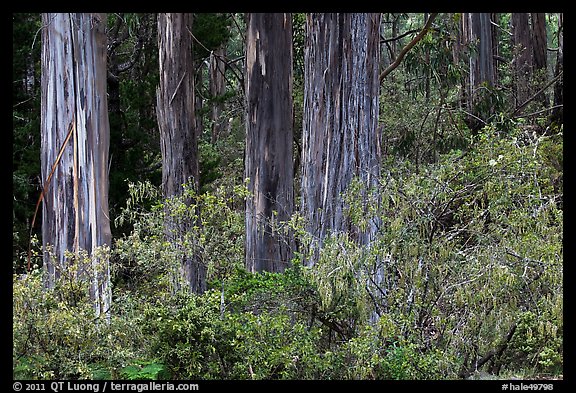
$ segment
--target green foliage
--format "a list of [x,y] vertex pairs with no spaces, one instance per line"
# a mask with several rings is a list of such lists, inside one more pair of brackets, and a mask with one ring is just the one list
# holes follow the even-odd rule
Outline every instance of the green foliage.
[[[420,166],[438,161],[439,154],[444,154],[456,149],[466,149],[469,145],[471,132],[464,122],[464,115],[454,108],[455,104],[448,101],[455,101],[459,99],[458,94],[454,93],[442,98],[440,103],[427,98],[421,95],[415,95],[408,97],[402,93],[405,87],[403,82],[392,78],[386,78],[382,85],[382,91],[386,92],[386,98],[380,100],[380,118],[382,133],[382,151],[384,162],[388,165],[394,165],[396,157],[407,159],[416,166],[415,170],[419,170]],[[386,163],[386,159],[392,160]]]
[[369,325],[364,328],[357,337],[351,340],[343,346],[343,350],[350,364],[347,370],[350,378],[359,379],[384,379],[388,380],[423,379],[437,379],[446,378],[450,369],[455,366],[440,350],[424,351],[414,343],[409,342],[387,332],[385,325],[394,323],[384,316],[375,327]]
[[[147,293],[164,292],[166,288],[170,288],[178,272],[181,256],[195,256],[208,268],[208,281],[224,279],[231,271],[242,264],[244,222],[235,207],[248,195],[245,185],[238,185],[229,187],[221,186],[213,193],[209,192],[198,194],[190,187],[184,186],[182,195],[159,203],[160,190],[148,182],[129,185],[129,191],[131,196],[121,214],[117,219],[117,225],[121,225],[127,220],[135,229],[130,235],[116,241],[115,254],[118,258],[113,267],[116,277],[129,287],[137,286]],[[166,216],[175,222],[187,220],[196,224],[177,242],[167,240],[164,224]],[[141,208],[144,201],[150,208]]]
[[123,305],[115,306],[109,321],[103,312],[99,318],[95,316],[87,281],[76,279],[79,270],[86,262],[85,257],[78,258],[70,257],[68,269],[61,271],[52,288],[45,289],[41,272],[36,270],[26,275],[13,275],[13,377],[20,379],[84,379],[113,378],[117,377],[116,371],[125,363],[138,356],[140,345],[146,340],[141,336],[138,318],[127,318],[123,311]]
[[[373,245],[372,252],[387,262],[381,264],[383,281],[373,293],[378,309],[392,315],[403,335],[418,344],[420,348],[439,349],[456,357],[464,369],[473,371],[475,362],[491,352],[503,347],[504,355],[518,356],[522,361],[511,363],[492,355],[490,369],[494,373],[515,367],[531,358],[545,357],[542,363],[529,362],[534,373],[546,371],[561,364],[560,339],[540,339],[540,346],[524,346],[525,351],[521,356],[506,337],[512,326],[520,321],[525,310],[530,310],[546,323],[549,331],[562,332],[562,239],[561,181],[562,177],[559,154],[563,144],[553,137],[541,136],[533,139],[530,133],[519,127],[512,133],[502,133],[488,126],[474,141],[472,149],[465,153],[458,151],[442,156],[438,165],[428,166],[424,172],[407,175],[402,165],[397,165],[386,175],[382,189],[382,232],[380,241]],[[522,330],[518,330],[512,339],[522,341]]]
[[[12,178],[13,201],[12,205],[13,233],[13,268],[15,272],[23,272],[26,264],[24,256],[27,251],[29,239],[30,225],[38,195],[40,164],[40,63],[41,42],[40,37],[41,20],[40,14],[30,13],[16,13],[11,15],[13,23],[12,28],[13,44],[12,49],[13,72],[12,95],[13,104],[12,113]],[[31,232],[38,235],[39,225]]]
[[556,305],[555,309],[549,310],[542,309],[539,314],[531,311],[524,312],[519,315],[516,332],[510,343],[510,351],[507,355],[507,361],[519,369],[530,369],[533,373],[548,374],[562,374],[563,356],[563,325],[561,320],[558,320],[558,310]]
[[[110,214],[112,218],[116,217],[128,196],[128,183],[138,181],[150,181],[157,184],[161,181],[161,160],[159,136],[156,115],[156,93],[159,75],[157,37],[157,20],[155,14],[111,13],[108,17],[108,99],[110,130],[110,155],[109,194]],[[132,229],[129,225],[112,227],[113,237],[120,237]]]
[[222,176],[220,169],[221,155],[213,145],[208,143],[200,143],[198,147],[199,156],[200,176],[199,180],[201,192],[209,190],[206,186]]
[[201,296],[179,295],[170,299],[169,304],[156,304],[147,310],[146,317],[149,335],[155,338],[150,351],[159,355],[176,378],[224,378],[228,379],[313,378],[321,361],[315,358],[320,329],[308,327],[295,315],[288,310],[289,303],[297,307],[295,296],[300,293],[297,289],[303,286],[302,276],[295,270],[282,274],[275,273],[252,274],[239,270],[223,288],[222,292],[215,289],[207,292]]
[[127,366],[121,369],[120,374],[120,379],[131,380],[152,380],[165,379],[169,376],[164,365],[153,361],[140,361],[135,364]]
[[[453,62],[452,53],[459,16],[439,14],[432,32],[408,53],[401,66],[382,85],[381,112],[383,162],[379,187],[367,191],[354,180],[343,197],[345,213],[355,229],[363,230],[377,221],[378,233],[369,245],[359,245],[349,233],[334,233],[325,239],[311,267],[301,264],[313,257],[306,253],[314,239],[297,213],[287,222],[299,246],[291,267],[283,273],[249,273],[244,267],[244,205],[248,194],[243,179],[244,137],[241,64],[243,19],[239,15],[197,14],[193,23],[198,63],[222,43],[227,42],[227,93],[216,98],[206,94],[206,77],[196,87],[205,107],[198,113],[206,127],[211,103],[221,103],[229,128],[212,141],[207,131],[199,137],[200,190],[183,185],[181,196],[164,200],[159,185],[160,159],[154,110],[157,69],[153,18],[132,14],[110,15],[110,24],[123,17],[119,31],[128,34],[117,50],[120,61],[129,61],[139,39],[150,40],[133,68],[119,78],[121,116],[112,120],[111,217],[115,222],[111,259],[113,301],[109,319],[95,316],[86,281],[75,279],[82,264],[90,262],[87,255],[69,256],[70,264],[50,289],[45,287],[34,242],[34,270],[23,276],[30,217],[37,197],[39,141],[39,90],[26,91],[22,82],[30,51],[39,59],[39,43],[31,44],[41,24],[36,15],[14,14],[14,172],[13,378],[22,379],[424,379],[455,379],[477,374],[491,377],[555,375],[563,374],[563,128],[547,131],[545,118],[510,118],[512,69],[501,61],[498,88],[481,87],[477,103],[487,126],[472,133],[464,121],[468,116],[460,110],[468,64]],[[208,268],[208,290],[200,296],[179,292],[174,284],[182,256],[194,256]],[[294,122],[301,125],[305,14],[294,14],[295,45]],[[386,29],[394,19],[399,33],[422,25],[420,14],[387,14]],[[167,241],[166,219],[193,223],[179,242]],[[499,54],[507,60],[513,53],[506,42]],[[540,110],[539,103],[533,102],[524,113]],[[501,14],[500,25],[506,27],[510,14]],[[397,42],[397,50],[411,38],[410,34]],[[294,145],[300,145],[298,128]]]
[[[448,379],[468,376],[477,370],[491,375],[555,375],[563,373],[562,191],[562,135],[537,135],[525,126],[501,133],[496,127],[487,127],[470,140],[470,149],[440,155],[437,164],[422,165],[418,173],[411,162],[397,158],[383,175],[378,189],[367,192],[355,181],[343,199],[349,202],[346,212],[353,224],[361,228],[369,217],[379,219],[379,233],[369,246],[360,246],[345,233],[335,233],[325,239],[312,268],[301,264],[311,256],[297,253],[292,267],[281,273],[248,273],[243,266],[243,199],[248,195],[244,185],[221,184],[214,192],[197,193],[185,186],[182,196],[162,202],[160,190],[148,182],[129,185],[130,198],[118,220],[126,220],[134,228],[131,234],[115,241],[112,256],[114,299],[110,322],[95,321],[86,285],[73,279],[74,269],[63,275],[53,290],[44,290],[39,272],[14,279],[14,378],[229,379]],[[198,296],[174,291],[173,277],[181,252],[197,254],[208,267],[209,290]],[[193,217],[198,222],[178,247],[166,241],[164,223],[167,214],[175,218]],[[304,251],[311,240],[297,214],[288,222]],[[380,200],[366,210],[358,202],[364,194]]]
[[196,13],[194,16],[194,20],[192,26],[194,36],[200,44],[194,46],[194,49],[196,58],[204,58],[209,56],[211,51],[216,49],[230,38],[230,33],[229,28],[232,20],[226,14],[212,13]]

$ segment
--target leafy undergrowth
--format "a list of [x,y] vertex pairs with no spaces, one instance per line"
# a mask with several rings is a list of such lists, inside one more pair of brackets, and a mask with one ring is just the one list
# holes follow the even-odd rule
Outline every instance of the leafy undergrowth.
[[[132,234],[116,241],[109,253],[114,283],[111,313],[95,317],[86,285],[74,279],[74,270],[83,260],[70,256],[70,269],[62,273],[54,288],[44,289],[41,270],[13,277],[13,378],[22,379],[412,379],[563,378],[563,287],[562,134],[533,136],[519,129],[504,134],[489,126],[476,137],[470,150],[444,153],[437,163],[415,169],[411,163],[398,158],[386,163],[378,191],[380,203],[370,211],[380,222],[379,236],[368,246],[360,246],[341,233],[326,239],[312,267],[305,267],[307,238],[301,218],[295,215],[287,225],[298,238],[301,250],[285,273],[250,274],[242,267],[244,222],[241,210],[246,188],[224,184],[212,193],[186,195],[197,203],[191,207],[173,200],[168,207],[158,199],[159,192],[149,184],[131,185],[132,197],[122,217],[134,226]],[[175,268],[183,253],[196,254],[208,267],[209,288],[202,296],[175,292],[172,287]],[[166,209],[175,215],[200,213],[201,224],[191,230],[184,244],[175,246],[165,241],[162,222]],[[346,197],[348,214],[357,226],[365,225],[366,217],[353,202],[360,189],[352,185]]]

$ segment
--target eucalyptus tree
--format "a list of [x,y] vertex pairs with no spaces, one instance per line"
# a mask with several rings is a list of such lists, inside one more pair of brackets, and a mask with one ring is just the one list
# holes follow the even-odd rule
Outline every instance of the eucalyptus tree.
[[493,95],[493,89],[495,86],[497,78],[497,68],[495,63],[497,56],[497,47],[494,42],[494,26],[492,22],[492,17],[490,13],[464,13],[462,16],[462,36],[465,44],[470,48],[469,65],[469,77],[466,83],[466,102],[471,118],[469,123],[474,128],[478,128],[482,126],[487,122],[489,117],[493,114],[495,101]]
[[563,123],[563,80],[562,76],[563,72],[563,13],[559,13],[558,18],[558,30],[557,32],[558,48],[556,59],[555,77],[560,79],[558,81],[554,87],[554,108],[552,112],[552,120],[558,123]]
[[[355,178],[362,184],[362,209],[367,212],[371,204],[378,203],[369,199],[369,190],[377,186],[380,173],[380,137],[378,127],[379,105],[379,63],[380,58],[379,41],[380,13],[331,13],[323,14],[313,13],[306,16],[306,27],[303,136],[302,141],[302,172],[301,207],[308,231],[316,241],[315,247],[320,247],[324,239],[332,233],[344,232],[360,244],[368,244],[374,237],[378,225],[372,219],[364,226],[355,225],[345,213],[348,206],[343,196]],[[314,257],[306,263],[314,265]]]
[[[75,277],[89,282],[90,295],[97,315],[108,314],[111,302],[109,262],[106,253],[97,252],[98,248],[111,245],[111,236],[108,210],[109,136],[109,126],[106,87],[107,40],[106,35],[106,14],[96,13],[43,13],[42,17],[41,94],[41,168],[43,183],[42,238],[44,249],[43,259],[47,287],[54,286],[57,278],[72,268],[72,259],[67,252],[75,254],[80,264]],[[83,252],[87,252],[90,258],[79,258]]]
[[512,13],[511,18],[511,22],[513,34],[512,38],[514,62],[514,71],[513,75],[514,81],[514,105],[517,106],[524,102],[530,96],[529,81],[531,73],[533,53],[532,46],[532,41],[530,36],[529,13]]
[[245,177],[249,178],[248,189],[252,195],[246,199],[246,268],[251,271],[282,271],[289,266],[292,254],[292,242],[279,227],[283,221],[288,221],[293,211],[293,153],[292,50],[292,15],[287,13],[274,13],[270,14],[256,13],[247,15],[246,60],[245,90],[246,94],[246,128]]
[[[162,161],[162,187],[164,198],[183,197],[186,205],[190,207],[193,201],[184,196],[187,186],[197,191],[199,178],[197,135],[195,113],[194,73],[192,25],[193,15],[189,13],[160,13],[158,17],[158,38],[160,77],[160,82],[157,92],[157,116],[160,134]],[[202,293],[206,288],[206,279],[207,269],[194,252],[194,244],[189,243],[186,236],[197,223],[197,215],[192,206],[187,212],[179,215],[167,208],[165,222],[166,238],[180,259],[174,279],[175,290],[184,289],[196,293]]]

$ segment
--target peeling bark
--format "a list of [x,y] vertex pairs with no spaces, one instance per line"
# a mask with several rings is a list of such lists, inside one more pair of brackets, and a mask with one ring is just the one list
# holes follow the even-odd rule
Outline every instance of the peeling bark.
[[[108,186],[109,126],[106,87],[106,14],[92,13],[44,13],[42,17],[44,26],[42,38],[42,80],[41,123],[42,145],[41,164],[43,181],[45,182],[71,127],[73,134],[65,149],[44,196],[42,230],[44,250],[44,268],[46,273],[46,286],[52,287],[60,273],[68,268],[69,261],[65,258],[65,251],[71,251],[76,254],[85,249],[91,257],[90,265],[79,268],[78,279],[90,280],[90,293],[97,315],[109,312],[111,299],[109,266],[107,257],[100,259],[93,255],[97,247],[110,245],[111,239],[108,209]],[[48,245],[53,250],[49,254]]]
[[278,229],[278,222],[289,220],[293,210],[293,134],[292,117],[293,113],[292,92],[292,14],[282,13],[272,14],[249,14],[247,23],[246,66],[246,138],[245,177],[249,178],[248,189],[252,195],[246,200],[246,265],[248,270],[254,272],[268,271],[280,272],[289,266],[292,256],[292,240]]
[[[198,162],[194,88],[194,75],[191,28],[192,13],[161,13],[158,18],[159,59],[160,69],[160,84],[157,90],[157,116],[160,133],[162,160],[162,185],[165,198],[182,195],[184,190],[183,185],[187,184],[198,190]],[[175,289],[186,288],[195,293],[203,293],[206,288],[206,268],[196,256],[185,254],[182,258],[179,275],[175,280]],[[176,218],[167,213],[165,224],[167,240],[178,249],[182,247],[184,236],[194,224],[193,219],[180,217]]]
[[219,48],[214,51],[210,56],[209,69],[209,80],[210,94],[213,100],[210,116],[212,122],[211,137],[211,143],[214,144],[217,142],[223,131],[226,127],[225,120],[221,118],[223,112],[224,106],[222,98],[226,91],[226,85],[225,72],[226,66],[225,62],[226,48],[223,43]]
[[476,54],[470,57],[470,85],[472,89],[471,97],[475,95],[475,89],[482,84],[486,84],[489,86],[494,86],[495,78],[496,80],[492,46],[493,42],[492,37],[492,27],[489,13],[471,13],[467,14],[470,23],[468,23],[470,42],[474,44],[476,48]]
[[[558,124],[563,123],[563,77],[555,84],[554,91],[554,104],[555,108],[552,113],[552,120],[558,123]],[[561,12],[558,16],[558,46],[557,59],[555,73],[555,77],[557,77],[563,73],[563,15]]]
[[472,116],[466,120],[468,124],[472,129],[478,129],[485,125],[487,120],[494,112],[494,102],[489,89],[495,86],[497,68],[495,65],[495,51],[493,45],[493,27],[491,23],[491,13],[464,13],[462,19],[462,27],[463,39],[466,44],[471,46],[473,52],[470,56],[469,61],[469,77],[467,83],[466,104]]
[[531,73],[532,55],[533,55],[532,42],[530,36],[529,17],[529,13],[512,13],[511,17],[513,33],[514,79],[515,105],[516,107],[527,100],[530,95],[529,81]]
[[[379,109],[379,34],[380,14],[331,14],[308,14],[306,19],[307,39],[305,51],[305,82],[302,167],[302,211],[308,226],[308,232],[317,240],[316,249],[320,248],[324,238],[331,233],[346,232],[360,244],[368,244],[376,233],[376,223],[372,221],[365,229],[355,227],[345,215],[346,206],[343,195],[355,177],[363,184],[363,205],[366,210],[370,202],[367,195],[369,189],[377,186],[380,172],[380,137],[377,129]],[[306,262],[313,265],[314,259]]]

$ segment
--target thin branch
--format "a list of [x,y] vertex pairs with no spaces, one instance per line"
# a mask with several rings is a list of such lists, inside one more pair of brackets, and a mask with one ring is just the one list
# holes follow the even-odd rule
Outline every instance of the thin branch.
[[386,43],[398,40],[410,34],[412,34],[417,32],[420,30],[413,29],[399,35],[398,36],[386,39],[382,37],[381,38],[380,43]]
[[529,114],[516,116],[515,118],[525,118],[537,115],[559,108],[563,107],[563,105],[561,104],[559,105],[555,105],[551,107],[540,110]]
[[490,20],[490,24],[498,28],[503,31],[511,37],[513,36],[513,32],[512,34],[509,30],[505,29],[498,24],[496,23],[491,19]]
[[212,51],[206,47],[203,43],[199,41],[188,27],[186,27],[186,29],[189,33],[195,42],[198,44],[205,50],[209,53],[210,53],[214,52]]
[[511,117],[515,117],[525,106],[536,98],[548,88],[560,79],[563,75],[563,71],[561,71],[556,77],[551,80],[543,87],[537,92],[520,105],[511,113]]
[[246,38],[244,34],[244,29],[241,28],[234,14],[232,14],[231,17],[239,33],[242,38],[242,42],[245,42],[246,40]]
[[498,347],[494,348],[486,353],[482,358],[476,360],[470,367],[466,368],[460,372],[460,377],[465,378],[469,377],[476,370],[480,368],[491,359],[495,356],[497,357],[501,357],[503,353],[507,348],[513,337],[517,329],[517,325],[513,324],[510,328],[506,336]]
[[487,125],[487,122],[475,115],[463,109],[460,109],[462,112],[471,117],[476,119],[477,120],[481,121],[484,125]]
[[169,104],[170,106],[175,97],[187,73],[185,70],[184,72],[172,95],[169,101]]
[[401,62],[408,51],[418,43],[427,33],[430,29],[432,23],[438,14],[439,13],[431,13],[426,23],[418,35],[409,43],[405,46],[399,54],[395,61],[391,64],[380,74],[379,78],[379,82],[382,83],[385,77],[398,67]]
[[28,274],[31,269],[31,255],[32,233],[34,226],[39,207],[44,198],[51,181],[53,175],[55,171],[57,166],[60,161],[66,146],[75,129],[75,121],[72,121],[69,126],[69,129],[66,137],[60,148],[57,156],[55,161],[52,166],[51,170],[42,188],[41,193],[36,204],[35,210],[32,221],[30,229],[30,238],[28,250],[28,261],[27,268]]

